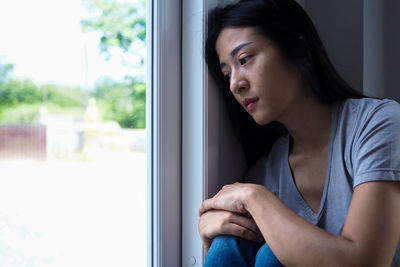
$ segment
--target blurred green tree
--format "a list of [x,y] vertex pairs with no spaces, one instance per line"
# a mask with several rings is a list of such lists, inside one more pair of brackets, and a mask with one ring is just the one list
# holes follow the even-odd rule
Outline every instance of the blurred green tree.
[[[143,55],[140,53],[140,49],[145,47],[146,31],[146,21],[145,17],[146,7],[145,0],[138,0],[134,2],[130,2],[114,0],[82,0],[87,9],[92,16],[81,21],[82,29],[87,32],[96,32],[100,33],[99,46],[99,53],[105,55],[106,61],[111,58],[113,49],[121,49],[124,55],[122,64],[128,65],[133,68],[143,67],[144,63]],[[104,77],[98,81],[95,87],[94,95],[98,100],[98,105],[104,119],[110,119],[118,121],[122,128],[145,128],[145,92],[146,88],[144,82],[138,82],[134,75],[126,76],[124,81],[114,81],[108,77]],[[140,60],[132,60],[132,58],[137,58]]]
[[14,64],[8,63],[7,64],[4,60],[4,57],[0,57],[0,85],[6,83],[10,78],[12,74],[15,67]]
[[[137,49],[132,49],[132,44],[135,42],[145,45],[146,34],[145,5],[145,0],[139,0],[135,2],[119,2],[116,0],[83,0],[83,2],[92,17],[81,20],[81,24],[84,31],[89,32],[97,32],[102,33],[99,42],[99,47],[100,53],[105,55],[107,60],[112,56],[111,49],[114,48],[120,48],[125,53],[133,54],[133,55],[141,57],[140,64],[144,65],[144,60],[141,55],[137,53]],[[126,63],[130,66],[130,62],[123,62]]]
[[68,114],[78,116],[83,116],[84,112],[85,94],[81,89],[77,88],[67,87],[54,84],[46,84],[39,86],[35,84],[32,80],[24,78],[13,78],[14,64],[4,62],[0,57],[0,123],[33,123],[41,107],[46,106],[51,113],[64,114]]
[[94,94],[97,100],[97,103],[104,120],[113,120],[118,121],[121,127],[126,128],[145,128],[145,83],[130,83],[117,82],[109,77],[104,77],[97,82],[95,93]]

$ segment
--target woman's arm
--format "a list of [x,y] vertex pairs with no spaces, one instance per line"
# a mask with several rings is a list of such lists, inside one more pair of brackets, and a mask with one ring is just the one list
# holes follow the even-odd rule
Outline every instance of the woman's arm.
[[400,235],[400,184],[396,182],[371,182],[359,185],[355,189],[353,197],[341,236],[331,234],[311,224],[296,214],[267,189],[263,186],[251,184],[236,184],[225,186],[214,198],[204,201],[200,209],[200,214],[211,209],[223,209],[238,212],[250,212],[261,232],[276,256],[285,266],[390,266]]

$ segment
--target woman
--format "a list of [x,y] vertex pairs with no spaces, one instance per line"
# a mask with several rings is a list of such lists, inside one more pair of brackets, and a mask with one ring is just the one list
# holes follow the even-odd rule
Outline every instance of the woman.
[[[236,4],[213,10],[209,16],[209,30],[206,45],[206,59],[211,74],[225,95],[231,117],[250,163],[263,152],[267,152],[246,174],[244,182],[224,186],[214,197],[203,202],[200,208],[199,229],[206,255],[206,266],[400,266],[400,137],[400,105],[393,101],[368,98],[349,87],[338,75],[329,60],[312,22],[302,8],[294,0],[243,0]],[[251,117],[260,127],[250,124]]]

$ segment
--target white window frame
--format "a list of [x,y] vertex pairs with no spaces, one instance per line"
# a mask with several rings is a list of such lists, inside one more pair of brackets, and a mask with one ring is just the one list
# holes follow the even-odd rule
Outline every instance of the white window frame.
[[[239,162],[244,162],[244,159],[235,160],[241,157],[242,153],[238,151],[239,147],[231,131],[223,101],[208,72],[204,57],[204,42],[207,25],[207,12],[219,4],[227,4],[217,0],[195,0],[193,1],[183,1],[182,12],[182,122],[182,260],[182,266],[204,266],[204,258],[202,245],[198,230],[198,210],[203,200],[214,195],[223,184],[232,182],[238,172],[245,167]],[[236,162],[232,166],[231,162]]]
[[182,266],[203,266],[203,253],[198,228],[198,210],[206,192],[206,172],[207,168],[206,151],[206,129],[207,125],[206,116],[206,93],[205,86],[207,83],[207,73],[205,69],[203,48],[205,27],[205,17],[207,6],[217,1],[195,0],[193,1],[183,1],[182,14],[182,24],[183,28],[182,33],[182,103],[182,121],[183,125],[182,132],[183,136],[182,145],[182,201]]
[[147,0],[148,11],[147,30],[148,58],[147,97],[147,110],[148,154],[148,227],[148,266],[181,266],[181,260],[181,0]]
[[152,73],[147,79],[147,115],[148,149],[148,175],[149,187],[148,202],[148,237],[148,266],[203,266],[203,252],[197,227],[198,223],[198,209],[207,192],[206,187],[207,151],[205,145],[207,120],[206,119],[207,93],[205,89],[208,84],[208,77],[203,57],[203,43],[207,10],[216,6],[218,0],[190,0],[186,1],[174,0],[156,0],[148,2],[148,11],[149,17],[147,25],[148,39],[148,73]]

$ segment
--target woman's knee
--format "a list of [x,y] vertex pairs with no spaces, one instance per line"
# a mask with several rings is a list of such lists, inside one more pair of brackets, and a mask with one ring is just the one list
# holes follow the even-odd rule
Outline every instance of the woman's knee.
[[226,235],[220,235],[222,236],[218,236],[213,239],[212,243],[207,255],[207,259],[215,257],[224,258],[229,258],[233,256],[237,251],[237,237]]
[[211,246],[209,250],[206,258],[205,267],[218,266],[248,266],[250,261],[254,258],[255,253],[254,242],[249,241],[244,239],[232,236],[226,235],[222,235],[214,238]]
[[283,266],[276,257],[266,242],[258,251],[256,257],[255,267],[281,267]]

